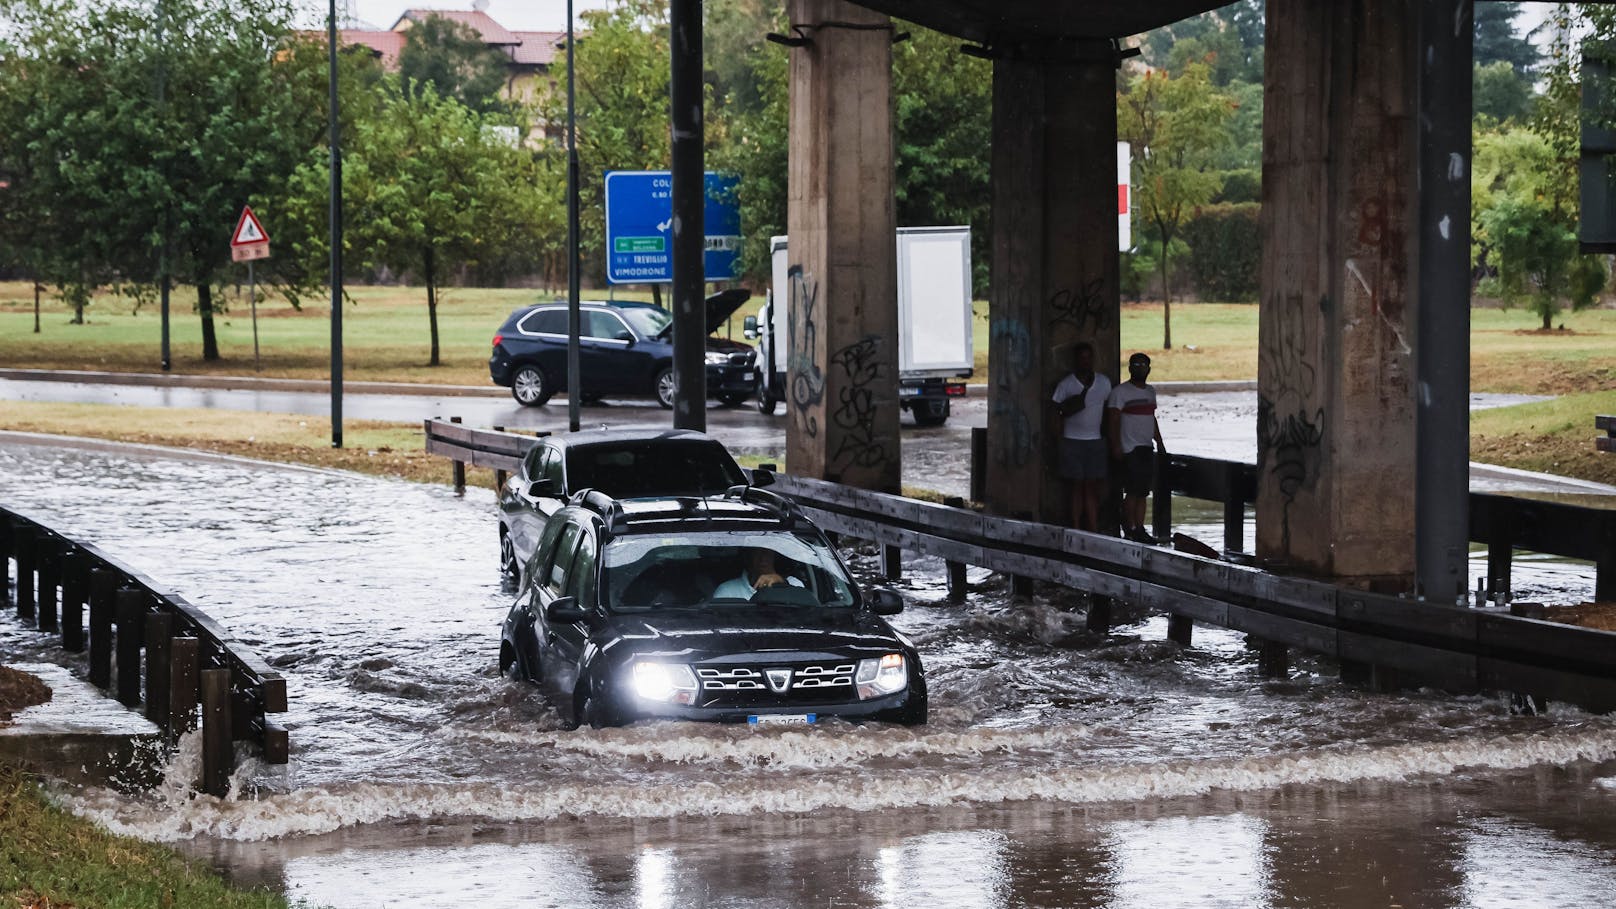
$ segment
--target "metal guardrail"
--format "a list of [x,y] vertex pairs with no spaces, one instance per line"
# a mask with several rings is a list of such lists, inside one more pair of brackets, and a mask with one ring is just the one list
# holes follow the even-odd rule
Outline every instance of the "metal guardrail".
[[1604,431],[1607,435],[1602,438],[1596,437],[1596,446],[1597,450],[1608,452],[1616,452],[1616,416],[1606,415],[1600,415],[1595,418],[1596,429]]
[[234,765],[234,741],[243,740],[256,744],[269,764],[285,764],[289,758],[288,732],[267,717],[287,710],[286,680],[199,608],[90,544],[74,540],[25,515],[0,506],[0,586],[20,618],[34,622],[40,631],[59,635],[62,647],[71,652],[89,651],[89,680],[129,707],[141,707],[170,743],[200,726],[203,736],[203,790],[224,796]]
[[[1266,643],[1264,663],[1284,665],[1284,647],[1291,646],[1341,659],[1344,672],[1363,673],[1382,686],[1411,681],[1456,690],[1502,690],[1573,703],[1595,710],[1616,710],[1616,634],[1511,615],[1500,610],[1438,605],[1276,574],[1253,567],[1035,522],[986,515],[957,504],[937,504],[782,473],[772,490],[791,497],[824,530],[876,542],[888,548],[938,557],[949,563],[951,583],[970,564],[1017,577],[1044,580],[1089,593],[1104,616],[1106,601],[1115,598],[1168,614],[1173,637],[1187,642],[1189,623],[1197,620],[1244,632]],[[1160,473],[1164,484],[1188,496],[1226,502],[1226,535],[1234,528],[1235,512],[1255,496],[1255,469],[1248,465],[1175,455]],[[514,470],[533,438],[426,421],[427,451],[504,471]],[[1500,496],[1480,498],[1483,526],[1511,515],[1510,535],[1520,546],[1545,546],[1558,538],[1563,506]],[[1596,509],[1575,509],[1583,520],[1600,520]]]

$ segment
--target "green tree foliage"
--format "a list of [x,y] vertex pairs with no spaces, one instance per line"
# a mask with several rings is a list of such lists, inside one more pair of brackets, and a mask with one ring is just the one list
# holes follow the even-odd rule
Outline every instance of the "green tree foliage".
[[1616,22],[1606,12],[1589,19],[1561,3],[1546,22],[1551,52],[1543,72],[1545,89],[1528,124],[1481,129],[1475,137],[1472,170],[1473,255],[1477,271],[1486,276],[1482,290],[1497,292],[1507,305],[1525,304],[1540,318],[1543,329],[1551,328],[1553,318],[1568,305],[1575,310],[1594,304],[1608,279],[1602,259],[1580,254],[1575,233],[1578,213],[1578,162],[1581,124],[1580,35],[1591,27],[1595,41]]
[[1260,83],[1263,75],[1264,13],[1262,0],[1238,0],[1222,8],[1183,20],[1147,33],[1141,44],[1144,60],[1151,68],[1179,72],[1192,63],[1208,63],[1211,81],[1221,87],[1235,82]]
[[1257,299],[1262,250],[1259,222],[1260,205],[1252,203],[1213,205],[1200,209],[1184,224],[1183,235],[1188,245],[1191,279],[1204,300],[1227,302],[1247,302]]
[[[18,46],[6,62],[4,91],[0,98],[0,157],[19,189],[6,206],[7,233],[30,232],[30,268],[65,289],[70,299],[96,285],[115,281],[147,299],[163,272],[197,288],[205,360],[220,358],[213,324],[215,288],[230,276],[229,234],[244,203],[263,213],[272,237],[276,237],[277,202],[324,116],[323,105],[312,105],[310,57],[288,45],[292,8],[283,2],[242,6],[217,0],[170,0],[83,5],[57,0],[12,0],[2,7]],[[264,277],[278,280],[274,265]]]
[[[555,229],[554,200],[540,191],[540,168],[532,152],[520,147],[471,109],[428,88],[392,95],[374,117],[358,122],[344,141],[344,201],[347,226],[345,239],[362,264],[415,275],[425,287],[430,339],[429,366],[441,364],[437,312],[441,287],[456,271],[484,264],[499,267],[508,248],[532,248],[538,230]],[[312,160],[298,171],[294,193],[306,201],[298,207],[306,212],[327,195],[325,162]]]
[[1490,0],[1474,4],[1474,59],[1478,67],[1499,63],[1508,63],[1515,72],[1524,75],[1530,73],[1538,64],[1539,54],[1527,37],[1517,31],[1516,22],[1521,13],[1521,3],[1502,0]]
[[429,13],[405,31],[405,41],[398,58],[399,74],[407,91],[414,95],[429,90],[444,98],[452,98],[473,111],[484,114],[509,112],[510,107],[501,94],[506,86],[509,58],[499,50],[486,44],[475,28],[447,17]]
[[788,52],[760,39],[766,33],[786,30],[784,5],[760,0],[732,0],[724,4],[706,4],[705,57],[711,71],[712,103],[709,113],[709,167],[737,176],[736,197],[744,239],[738,265],[739,273],[752,284],[765,285],[770,281],[769,237],[786,234],[788,178]]
[[[1196,209],[1209,203],[1223,186],[1223,173],[1214,166],[1216,153],[1228,140],[1227,124],[1236,107],[1232,99],[1212,85],[1209,68],[1203,63],[1188,64],[1180,75],[1148,70],[1137,74],[1118,96],[1118,135],[1133,147],[1133,200],[1136,217],[1155,234],[1159,247],[1170,251],[1181,226]],[[1170,255],[1163,255],[1159,263],[1164,295],[1164,349],[1171,349]]]
[[1484,117],[1495,123],[1520,121],[1530,113],[1532,106],[1532,94],[1530,77],[1518,71],[1508,61],[1497,61],[1487,64],[1476,64],[1473,77],[1473,109],[1478,118]]

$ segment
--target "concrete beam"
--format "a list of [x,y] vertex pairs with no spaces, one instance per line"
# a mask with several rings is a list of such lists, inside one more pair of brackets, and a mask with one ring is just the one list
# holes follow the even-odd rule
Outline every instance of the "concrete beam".
[[1003,49],[1009,56],[994,61],[992,176],[992,287],[990,305],[990,362],[987,503],[993,513],[1066,524],[1069,497],[1056,469],[1049,398],[1057,381],[1070,369],[1069,348],[1080,340],[1095,345],[1097,371],[1118,379],[1120,304],[1116,183],[1115,59],[1109,41],[1065,41]]
[[789,0],[790,22],[809,42],[790,51],[790,171],[788,193],[791,313],[787,376],[788,413],[787,464],[792,473],[893,493],[901,489],[899,428],[894,177],[890,20],[844,0]]
[[1414,569],[1415,406],[1413,392],[1414,259],[1418,189],[1415,121],[1415,0],[1270,0],[1267,10],[1259,389],[1257,538],[1258,557],[1315,574],[1405,589]]

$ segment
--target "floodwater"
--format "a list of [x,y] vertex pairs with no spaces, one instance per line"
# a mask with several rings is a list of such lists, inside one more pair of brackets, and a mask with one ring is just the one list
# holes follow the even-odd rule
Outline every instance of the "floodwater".
[[[1616,898],[1616,721],[1556,705],[1544,716],[1512,715],[1508,698],[1419,691],[1382,696],[1341,687],[1330,662],[1300,656],[1290,680],[1265,683],[1239,634],[1199,627],[1192,650],[1165,642],[1165,619],[1135,614],[1104,639],[1082,634],[1082,598],[1053,588],[1013,602],[998,577],[974,569],[969,603],[946,605],[940,562],[911,560],[899,585],[910,606],[894,623],[917,642],[929,673],[933,723],[917,730],[831,722],[801,730],[665,723],[569,733],[531,688],[501,679],[495,668],[499,626],[510,596],[499,584],[491,495],[322,471],[24,444],[0,444],[0,501],[109,550],[194,601],[288,676],[293,761],[281,769],[244,761],[227,800],[187,794],[179,784],[195,770],[194,741],[173,760],[174,785],[143,797],[96,789],[61,789],[64,803],[118,831],[178,844],[239,878],[329,906],[781,906],[1610,906]],[[1587,566],[1548,562],[1515,583],[1520,597],[1565,602],[1585,596],[1593,577]],[[0,651],[9,658],[71,661],[8,616],[0,619]],[[1202,539],[1219,540],[1215,513],[1182,511]],[[853,551],[854,571],[873,581],[875,552]]]

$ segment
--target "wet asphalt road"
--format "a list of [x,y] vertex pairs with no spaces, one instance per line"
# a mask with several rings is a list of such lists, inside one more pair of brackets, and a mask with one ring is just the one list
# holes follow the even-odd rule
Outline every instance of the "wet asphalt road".
[[[0,400],[120,404],[147,407],[196,408],[298,414],[327,419],[330,401],[323,392],[256,389],[228,389],[0,379]],[[1250,462],[1256,459],[1257,396],[1253,390],[1167,393],[1160,398],[1160,420],[1169,451]],[[415,422],[428,418],[458,416],[471,426],[503,426],[511,429],[565,431],[568,417],[565,397],[556,397],[546,407],[523,408],[508,396],[350,394],[344,395],[344,416],[352,420]],[[970,396],[953,401],[953,415],[943,427],[921,428],[906,414],[902,424],[905,481],[954,496],[969,492],[970,429],[987,425],[987,394],[977,388]],[[738,453],[784,458],[786,424],[782,408],[773,415],[763,415],[749,402],[733,409],[713,404],[708,412],[708,431]],[[646,400],[611,400],[586,406],[581,410],[584,428],[658,428],[671,426],[671,413]],[[1472,464],[1472,488],[1481,491],[1616,492],[1608,487],[1520,474]],[[1530,396],[1473,394],[1472,410],[1540,400]]]

